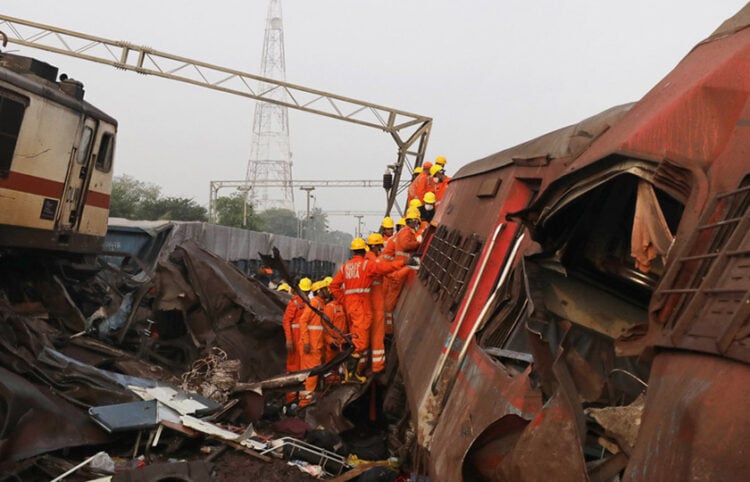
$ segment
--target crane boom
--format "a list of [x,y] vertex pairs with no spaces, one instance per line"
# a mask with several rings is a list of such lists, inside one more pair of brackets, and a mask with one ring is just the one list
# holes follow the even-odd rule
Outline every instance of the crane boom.
[[[420,166],[423,161],[432,124],[431,118],[397,109],[228,68],[168,53],[122,41],[117,41],[7,16],[0,14],[0,29],[8,33],[8,41],[15,44],[108,65],[116,68],[178,81],[274,104],[381,130],[391,135],[397,145],[398,151],[396,162],[387,166],[393,172],[393,188],[387,192],[386,216],[390,213],[398,193],[404,165]],[[286,93],[285,100],[271,97],[270,93],[281,89]],[[271,86],[262,91],[252,87],[258,82]]]

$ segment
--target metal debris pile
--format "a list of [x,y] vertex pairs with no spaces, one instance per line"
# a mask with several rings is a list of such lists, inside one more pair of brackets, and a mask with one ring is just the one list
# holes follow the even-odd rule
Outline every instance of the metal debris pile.
[[[284,378],[284,336],[280,321],[287,300],[190,240],[175,247],[171,253],[145,260],[102,263],[100,271],[81,272],[49,260],[37,260],[34,267],[8,272],[8,265],[30,263],[29,259],[0,258],[0,265],[14,280],[3,287],[0,299],[0,464],[1,480],[147,480],[170,477],[186,480],[244,480],[248,470],[256,470],[261,480],[304,480],[340,476],[358,465],[349,477],[373,467],[394,465],[385,455],[383,463],[360,460],[366,453],[346,445],[339,434],[355,427],[343,414],[344,408],[367,391],[368,386],[337,386],[318,403],[298,413],[283,404],[288,381],[276,388],[257,382]],[[243,470],[230,470],[234,464]]]

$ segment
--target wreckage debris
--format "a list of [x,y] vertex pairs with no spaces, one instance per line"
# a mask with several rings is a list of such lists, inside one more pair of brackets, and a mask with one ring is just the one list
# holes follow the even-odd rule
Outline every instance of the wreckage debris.
[[[284,338],[280,323],[285,301],[253,279],[247,278],[232,265],[188,241],[149,266],[141,262],[125,271],[109,265],[91,277],[70,278],[49,273],[18,281],[30,287],[23,296],[16,294],[0,300],[0,385],[4,410],[0,449],[0,480],[95,480],[160,480],[171,476],[183,480],[235,480],[237,474],[225,466],[254,464],[260,480],[303,480],[344,476],[355,466],[350,478],[365,471],[364,453],[345,443],[339,433],[349,431],[348,442],[355,424],[344,414],[345,408],[369,392],[369,385],[334,385],[311,406],[294,414],[283,404],[283,393],[290,382],[299,384],[306,378],[284,375]],[[382,438],[382,461],[374,463],[394,466]],[[283,435],[285,422],[294,435]]]

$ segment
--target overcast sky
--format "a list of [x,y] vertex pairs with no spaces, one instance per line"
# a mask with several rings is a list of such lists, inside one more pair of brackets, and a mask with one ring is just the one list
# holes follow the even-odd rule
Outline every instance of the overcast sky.
[[[447,156],[449,175],[459,166],[585,118],[611,106],[639,99],[680,61],[688,51],[746,3],[741,0],[633,0],[626,2],[590,0],[283,0],[287,81],[432,117],[434,124],[426,157]],[[190,197],[207,206],[210,180],[244,180],[248,159],[254,101],[177,82],[119,71],[110,67],[11,45],[8,50],[39,57],[86,84],[86,99],[119,120],[115,172],[160,185],[165,195]],[[3,14],[135,44],[252,73],[259,73],[268,0],[131,0],[127,2],[104,2],[100,0],[2,0],[0,10]],[[290,110],[290,130],[295,179],[377,179],[396,157],[396,144],[381,131]],[[386,203],[382,189],[317,189],[315,204],[324,209],[381,210]],[[332,228],[354,232],[355,218],[331,217]],[[296,209],[305,209],[304,192],[295,192]],[[380,218],[369,217],[365,229],[376,229]]]

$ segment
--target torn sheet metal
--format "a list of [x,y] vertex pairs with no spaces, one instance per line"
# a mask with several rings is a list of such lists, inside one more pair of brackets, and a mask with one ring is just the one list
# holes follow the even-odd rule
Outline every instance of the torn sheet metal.
[[63,448],[106,443],[108,439],[106,433],[87,416],[84,411],[44,387],[38,386],[0,366],[0,398],[2,405],[0,412],[0,473],[4,464]]
[[226,352],[229,358],[241,361],[240,380],[260,380],[284,373],[285,369],[285,342],[281,322],[285,306],[274,293],[255,280],[248,279],[232,265],[205,250],[193,242],[188,241],[177,248],[168,261],[160,262],[156,281],[159,292],[156,302],[156,310],[177,310],[183,314],[185,325],[194,344],[198,346],[217,346]]
[[714,356],[687,352],[663,351],[656,355],[653,362],[642,422],[636,445],[625,473],[623,482],[658,481],[688,481],[702,482],[744,480],[750,472],[750,460],[746,455],[750,450],[750,417],[746,408],[750,395],[750,372],[746,364]]
[[162,385],[153,387],[147,387],[129,386],[132,391],[145,400],[157,400],[161,403],[182,415],[189,415],[204,416],[215,412],[221,408],[221,405],[196,393],[190,393],[178,390],[172,387]]
[[263,451],[269,448],[267,443],[251,439],[254,433],[250,425],[246,434],[238,434],[222,428],[216,425],[188,415],[183,415],[181,419],[182,424],[187,427],[202,433],[228,441],[235,442],[257,451]]

